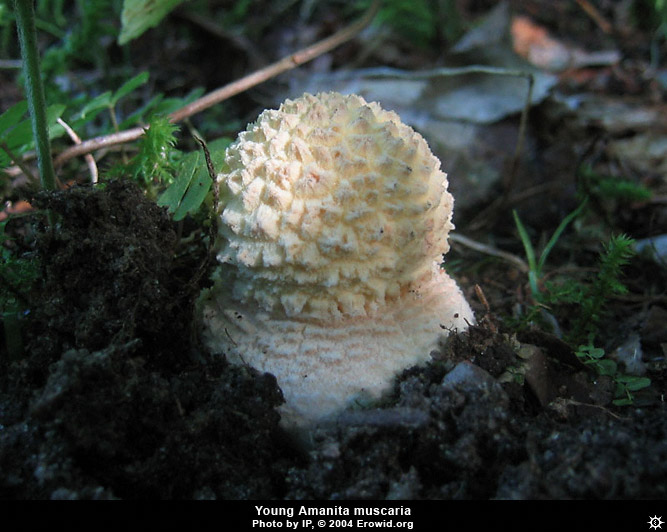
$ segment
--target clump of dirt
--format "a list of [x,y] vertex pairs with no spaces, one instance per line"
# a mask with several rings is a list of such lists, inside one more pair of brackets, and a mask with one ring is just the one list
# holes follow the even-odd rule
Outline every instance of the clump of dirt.
[[57,214],[58,229],[44,227],[38,234],[36,248],[44,275],[37,291],[27,336],[30,340],[23,360],[4,366],[0,383],[0,498],[245,498],[274,496],[282,481],[280,469],[284,448],[274,442],[281,434],[275,409],[283,399],[274,377],[227,364],[223,356],[213,357],[197,349],[191,329],[193,311],[206,254],[183,261],[175,259],[176,232],[164,211],[145,198],[138,188],[126,182],[112,182],[103,187],[82,187],[38,197],[34,203]]
[[136,338],[154,346],[156,353],[165,353],[164,349],[175,342],[177,346],[166,352],[176,352],[186,344],[188,337],[187,324],[194,287],[172,275],[173,259],[177,237],[166,212],[144,198],[137,188],[126,182],[114,181],[105,185],[103,189],[78,186],[65,193],[40,193],[35,200],[36,207],[50,210],[58,220],[54,228],[46,228],[39,234],[37,246],[39,261],[43,270],[43,282],[39,290],[42,300],[35,305],[39,316],[34,322],[43,326],[41,331],[31,331],[30,352],[58,353],[70,348],[102,349],[110,344],[119,345]]

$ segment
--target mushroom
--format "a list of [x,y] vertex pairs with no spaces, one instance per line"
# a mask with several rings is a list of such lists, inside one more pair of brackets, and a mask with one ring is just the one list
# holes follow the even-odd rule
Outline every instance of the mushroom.
[[225,169],[216,179],[220,200],[216,249],[219,265],[214,275],[214,286],[203,293],[200,303],[203,342],[215,352],[224,352],[232,362],[245,363],[276,376],[287,403],[282,406],[283,424],[301,426],[324,419],[352,404],[378,398],[391,387],[394,376],[406,367],[425,362],[451,330],[464,330],[475,317],[456,283],[439,265],[447,251],[453,204],[446,177],[423,137],[401,121],[398,115],[360,97],[329,92],[286,100],[278,110],[265,110],[225,151]]

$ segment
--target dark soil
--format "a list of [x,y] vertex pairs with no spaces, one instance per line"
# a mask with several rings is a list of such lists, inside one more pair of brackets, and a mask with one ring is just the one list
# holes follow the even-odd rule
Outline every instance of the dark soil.
[[292,452],[279,441],[277,406],[283,399],[272,375],[259,375],[249,368],[228,366],[223,357],[212,357],[197,350],[192,341],[192,311],[207,255],[200,256],[201,262],[174,259],[176,235],[166,212],[147,199],[136,186],[125,182],[109,182],[104,188],[80,187],[35,199],[37,206],[50,208],[59,218],[58,229],[38,228],[36,248],[44,274],[36,292],[42,295],[28,324],[28,357],[2,369],[1,429],[0,438],[0,498],[266,498],[284,490],[284,459]]

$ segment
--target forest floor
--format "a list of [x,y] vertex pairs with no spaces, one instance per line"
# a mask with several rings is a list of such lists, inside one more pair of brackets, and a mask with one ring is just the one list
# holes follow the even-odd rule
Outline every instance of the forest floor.
[[[612,6],[591,16],[574,3],[531,1],[512,3],[489,19],[503,30],[501,43],[514,43],[511,54],[500,44],[473,44],[491,34],[467,32],[458,41],[425,47],[372,28],[327,56],[226,103],[226,113],[242,124],[289,94],[348,82],[369,99],[385,90],[411,109],[398,113],[424,134],[447,171],[456,203],[454,240],[444,263],[472,304],[478,323],[452,336],[428,364],[403,371],[390,395],[372,408],[349,411],[334,422],[311,429],[307,438],[295,438],[281,429],[278,409],[283,397],[274,377],[227,363],[221,353],[210,353],[198,342],[195,304],[213,269],[206,234],[191,217],[177,223],[131,180],[111,180],[104,186],[77,185],[51,193],[31,193],[28,199],[35,210],[50,209],[60,220],[56,231],[39,213],[12,218],[4,229],[17,256],[37,261],[39,272],[23,322],[24,356],[12,361],[3,343],[0,383],[0,499],[572,499],[664,499],[667,495],[667,260],[661,238],[667,228],[667,70],[657,62],[651,34],[622,17],[626,13]],[[188,24],[193,35],[203,35],[197,20],[176,15],[140,39],[135,62],[162,81],[190,75],[188,82],[213,88],[247,71],[258,50],[290,51],[345,24],[333,6],[306,24],[296,15],[221,59],[219,36],[208,34],[186,48],[176,36],[176,24]],[[526,255],[511,211],[515,208],[538,250],[542,250],[560,222],[581,203],[583,194],[589,198],[585,209],[564,231],[545,264],[538,286],[546,294],[572,279],[585,294],[599,276],[598,259],[611,235],[626,234],[646,249],[630,258],[620,277],[626,290],[607,293],[592,342],[616,368],[605,375],[596,370],[596,360],[568,339],[582,301],[562,299],[559,304],[536,306],[525,267]],[[512,165],[524,99],[513,90],[493,104],[507,109],[470,124],[434,110],[451,108],[447,96],[462,90],[478,94],[484,82],[479,76],[415,78],[396,73],[472,64],[512,67],[529,62],[539,74],[518,166]],[[460,2],[465,19],[487,16],[495,2]],[[463,149],[447,136],[462,131],[468,142]],[[379,77],[367,69],[380,65],[395,68]],[[418,104],[407,101],[416,86],[421,92]],[[631,387],[639,378],[650,379],[650,385]],[[343,69],[353,72],[341,78],[332,74]]]

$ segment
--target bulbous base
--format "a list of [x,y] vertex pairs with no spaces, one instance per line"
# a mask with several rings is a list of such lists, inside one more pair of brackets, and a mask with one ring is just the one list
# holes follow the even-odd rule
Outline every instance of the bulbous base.
[[473,312],[454,280],[435,264],[431,274],[422,282],[372,316],[343,318],[338,321],[290,318],[283,314],[266,312],[233,299],[230,291],[221,283],[204,293],[199,303],[203,342],[213,351],[226,354],[231,362],[248,364],[260,371],[273,373],[287,401],[281,408],[285,428],[302,426],[330,417],[356,401],[378,397],[391,388],[393,378],[403,369],[429,360],[430,354],[451,331],[462,331],[475,321]]

